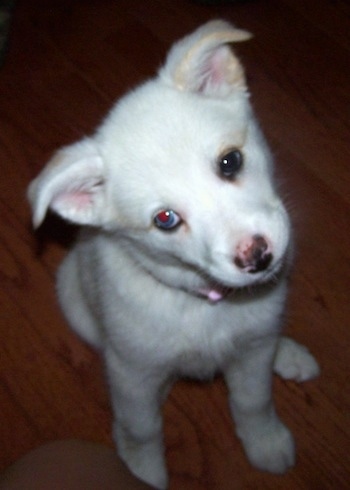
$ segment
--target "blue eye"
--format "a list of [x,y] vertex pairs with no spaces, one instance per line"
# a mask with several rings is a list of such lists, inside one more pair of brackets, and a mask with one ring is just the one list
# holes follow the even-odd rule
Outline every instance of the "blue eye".
[[174,211],[172,210],[163,210],[159,212],[158,212],[154,218],[154,224],[160,229],[166,231],[175,229],[182,221],[181,217]]

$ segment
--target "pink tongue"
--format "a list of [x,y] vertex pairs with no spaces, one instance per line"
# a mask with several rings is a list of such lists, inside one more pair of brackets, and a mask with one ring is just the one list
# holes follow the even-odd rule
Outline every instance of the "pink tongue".
[[204,288],[199,290],[200,294],[202,294],[208,298],[211,302],[217,302],[223,299],[224,295],[223,291],[222,291],[218,289],[206,289]]

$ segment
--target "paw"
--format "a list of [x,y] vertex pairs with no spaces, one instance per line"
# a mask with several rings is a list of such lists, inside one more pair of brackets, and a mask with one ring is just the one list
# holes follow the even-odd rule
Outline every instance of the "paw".
[[117,442],[118,453],[129,469],[136,477],[157,489],[164,490],[168,487],[168,477],[164,458],[162,441],[157,438],[153,440],[140,442],[130,437],[118,426],[115,430],[115,434]]
[[248,458],[250,462],[255,468],[277,474],[283,474],[295,464],[295,452],[294,439],[290,432],[279,420],[268,432],[264,426],[262,433],[256,433],[249,439],[251,441],[243,440],[243,444]]
[[320,372],[320,369],[317,362],[308,350],[307,348],[286,337],[282,337],[279,342],[274,364],[274,372],[284,379],[290,380],[292,379],[298,382],[300,382],[312,379],[318,376]]

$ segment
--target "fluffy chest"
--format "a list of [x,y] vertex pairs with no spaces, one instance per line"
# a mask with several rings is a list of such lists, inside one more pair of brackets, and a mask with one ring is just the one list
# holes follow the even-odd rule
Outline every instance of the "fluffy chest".
[[240,354],[252,340],[278,331],[284,303],[285,289],[283,281],[278,284],[265,286],[254,291],[236,291],[216,303],[177,288],[164,285],[129,258],[129,254],[116,253],[116,247],[112,249],[113,253],[94,254],[92,249],[89,254],[85,248],[80,256],[87,276],[84,281],[85,296],[93,299],[95,313],[105,333],[106,342],[112,345],[115,352],[129,362],[145,365],[165,366],[175,372],[187,375],[207,375],[224,365],[228,359]]
[[258,338],[274,333],[278,329],[281,307],[274,294],[255,299],[243,300],[233,296],[213,305],[207,300],[193,296],[181,291],[172,291],[163,287],[162,291],[152,291],[146,290],[132,298],[120,298],[113,303],[110,317],[114,321],[105,323],[109,337],[117,350],[130,359],[151,365],[162,366],[177,374],[202,378],[210,377],[223,367],[227,361],[243,354],[250,342]]

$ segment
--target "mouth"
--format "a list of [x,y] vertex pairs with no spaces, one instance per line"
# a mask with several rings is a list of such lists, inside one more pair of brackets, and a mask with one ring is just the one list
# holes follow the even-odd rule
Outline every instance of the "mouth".
[[214,285],[216,286],[200,288],[198,290],[198,294],[208,299],[211,303],[216,303],[220,301],[233,292],[234,288],[230,287],[223,286],[218,284]]
[[251,290],[254,288],[263,286],[270,283],[277,283],[280,276],[285,268],[285,261],[282,259],[271,266],[262,272],[251,274],[249,270],[242,272],[242,281],[238,284],[233,285],[225,284],[222,282],[208,277],[207,284],[194,291],[195,294],[206,299],[210,302],[215,304],[223,300],[236,291]]

